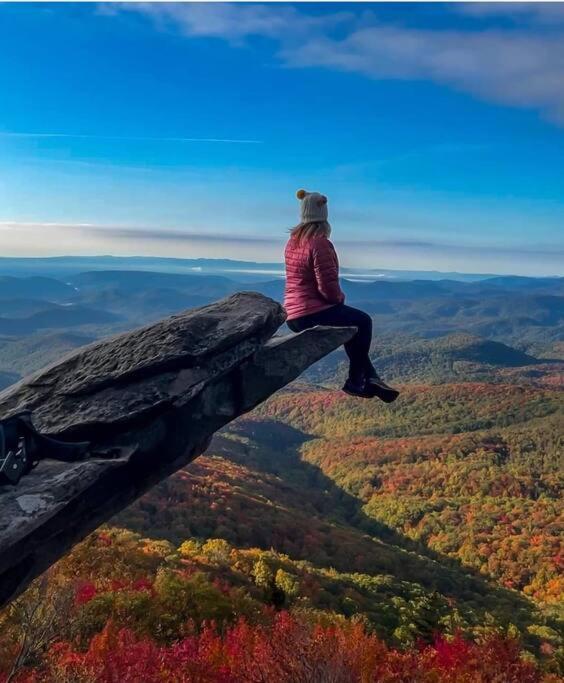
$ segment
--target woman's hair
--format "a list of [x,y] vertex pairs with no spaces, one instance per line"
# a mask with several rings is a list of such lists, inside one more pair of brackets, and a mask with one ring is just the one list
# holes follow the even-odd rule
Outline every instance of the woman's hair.
[[326,221],[321,221],[319,222],[307,222],[299,224],[290,230],[290,236],[300,242],[302,242],[317,236],[322,236],[329,237],[331,233],[331,225]]

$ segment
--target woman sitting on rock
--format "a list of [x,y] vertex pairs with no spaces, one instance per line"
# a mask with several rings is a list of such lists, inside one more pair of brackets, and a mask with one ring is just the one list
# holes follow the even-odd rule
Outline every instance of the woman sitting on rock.
[[299,190],[296,197],[300,200],[300,223],[292,229],[285,251],[286,279],[284,306],[287,313],[287,325],[295,333],[317,325],[332,326],[352,326],[357,328],[357,333],[344,346],[350,362],[348,378],[342,390],[351,395],[366,398],[377,397],[386,402],[393,402],[400,393],[387,385],[378,376],[369,358],[369,352],[372,334],[372,320],[367,313],[344,304],[345,296],[340,287],[338,258],[333,245],[329,239],[331,227],[328,221],[327,197],[319,193]]

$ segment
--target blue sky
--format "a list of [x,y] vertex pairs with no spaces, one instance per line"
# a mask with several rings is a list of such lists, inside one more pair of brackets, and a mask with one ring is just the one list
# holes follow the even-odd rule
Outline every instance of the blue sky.
[[0,248],[3,255],[35,255],[112,253],[279,260],[287,229],[297,221],[296,188],[324,191],[329,196],[333,238],[345,266],[411,268],[530,274],[562,274],[564,240],[564,4],[338,4],[4,4],[0,6]]

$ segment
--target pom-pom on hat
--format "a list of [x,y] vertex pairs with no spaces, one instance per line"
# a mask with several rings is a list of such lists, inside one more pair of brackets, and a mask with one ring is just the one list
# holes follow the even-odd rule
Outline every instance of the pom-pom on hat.
[[300,200],[300,223],[317,222],[323,222],[328,220],[328,214],[327,197],[317,192],[309,192],[301,189],[296,192],[297,199]]

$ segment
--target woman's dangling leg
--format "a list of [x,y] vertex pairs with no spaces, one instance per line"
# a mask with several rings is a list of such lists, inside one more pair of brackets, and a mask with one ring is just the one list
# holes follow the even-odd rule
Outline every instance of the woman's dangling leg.
[[393,402],[400,393],[385,384],[378,376],[372,364],[369,356],[372,334],[372,321],[369,315],[360,310],[343,304],[339,304],[323,311],[287,322],[289,327],[295,333],[316,325],[341,326],[352,326],[357,327],[357,332],[352,339],[345,343],[344,347],[349,359],[349,378],[342,390],[354,395],[369,397],[376,396],[386,402]]
[[357,332],[353,338],[344,345],[345,349],[350,361],[350,365],[349,378],[356,384],[362,383],[368,375],[369,368],[372,367],[369,357],[369,353],[372,336],[372,321],[369,315],[357,309],[343,305],[343,316],[344,324],[357,327]]
[[372,335],[372,321],[369,315],[357,309],[342,304],[338,304],[320,312],[299,318],[288,322],[288,327],[295,332],[317,325],[340,326],[352,326],[357,327],[357,332],[352,339],[345,343],[344,347],[349,359],[349,379],[356,384],[362,384],[368,373],[368,368],[372,367],[369,358],[369,352]]
[[372,320],[367,314],[354,308],[348,307],[350,310],[349,314],[350,324],[357,326],[359,333],[344,346],[352,346],[350,355],[351,359],[351,371],[350,378],[356,384],[360,381],[364,386],[365,390],[374,392],[373,394],[385,402],[390,403],[397,399],[399,392],[386,384],[378,375],[369,357],[372,334]]

